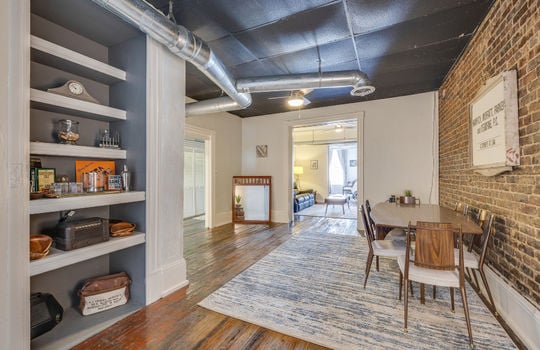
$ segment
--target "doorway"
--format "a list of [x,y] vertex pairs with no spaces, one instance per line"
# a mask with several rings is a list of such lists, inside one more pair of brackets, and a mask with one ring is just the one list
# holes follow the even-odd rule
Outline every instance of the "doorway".
[[182,213],[184,220],[184,232],[198,230],[202,230],[213,227],[213,219],[215,211],[214,204],[214,181],[213,177],[214,171],[215,137],[215,131],[202,128],[187,124],[185,126],[184,149],[184,208]]
[[204,230],[205,226],[205,213],[206,209],[205,200],[205,144],[204,140],[192,139],[184,139],[184,200],[183,213],[184,225],[187,230]]
[[[294,220],[295,215],[318,216],[351,219],[358,219],[356,204],[359,196],[363,196],[361,185],[363,183],[362,176],[363,153],[358,145],[362,145],[359,141],[362,130],[361,119],[355,115],[355,118],[347,119],[324,120],[308,124],[291,126],[292,166],[292,210],[291,221]],[[343,204],[325,206],[325,201],[329,196],[333,196],[331,203],[340,203],[345,200]]]

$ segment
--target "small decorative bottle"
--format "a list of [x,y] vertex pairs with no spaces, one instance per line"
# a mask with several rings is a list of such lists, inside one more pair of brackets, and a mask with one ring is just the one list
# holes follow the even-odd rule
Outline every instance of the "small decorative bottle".
[[126,164],[124,164],[123,170],[121,173],[123,190],[127,192],[128,191],[130,191],[130,180],[131,182],[130,176],[130,172],[129,174],[128,168]]

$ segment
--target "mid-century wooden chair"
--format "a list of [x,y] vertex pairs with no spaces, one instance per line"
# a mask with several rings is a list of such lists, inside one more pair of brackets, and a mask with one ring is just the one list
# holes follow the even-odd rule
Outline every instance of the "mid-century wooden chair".
[[376,240],[373,230],[366,216],[366,213],[362,204],[360,210],[364,226],[365,235],[367,239],[369,250],[365,272],[364,289],[366,286],[372,263],[374,257],[397,257],[405,254],[405,241],[380,240]]
[[[405,230],[400,228],[393,228],[386,234],[385,239],[388,240],[400,240],[405,241],[406,237],[405,232]],[[367,215],[367,216],[372,227],[373,232],[375,232],[375,223],[371,217],[371,207],[368,199],[366,199],[365,202],[365,207]],[[378,268],[378,261],[377,263],[377,270]]]
[[[454,288],[460,288],[467,326],[470,347],[474,347],[465,287],[464,270],[463,237],[460,226],[458,237],[458,263],[456,267],[454,253],[454,230],[451,223],[416,222],[415,239],[414,257],[411,261],[411,223],[407,232],[407,242],[406,253],[398,258],[398,263],[406,286],[411,280],[421,283],[421,298],[423,302],[423,285],[427,284],[450,287],[451,307],[454,312]],[[404,327],[407,331],[408,303],[408,291],[405,287],[404,304]]]
[[[497,313],[491,292],[483,268],[491,236],[492,236],[492,224],[494,220],[494,215],[488,214],[486,210],[479,210],[477,222],[483,228],[483,232],[479,240],[473,239],[470,241],[469,246],[464,252],[464,264],[465,268],[472,271],[469,276],[473,275],[476,286],[481,294],[481,289],[475,270],[479,271],[483,283],[492,308],[494,313],[497,314]],[[473,250],[479,251],[479,257]],[[457,254],[457,248],[454,253]],[[457,256],[455,260],[457,264]]]

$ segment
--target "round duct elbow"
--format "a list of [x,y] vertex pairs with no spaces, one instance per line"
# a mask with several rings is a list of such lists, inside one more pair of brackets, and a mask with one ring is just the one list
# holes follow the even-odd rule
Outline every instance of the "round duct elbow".
[[372,93],[376,90],[374,86],[370,85],[355,85],[351,91],[350,94],[352,96],[366,96]]

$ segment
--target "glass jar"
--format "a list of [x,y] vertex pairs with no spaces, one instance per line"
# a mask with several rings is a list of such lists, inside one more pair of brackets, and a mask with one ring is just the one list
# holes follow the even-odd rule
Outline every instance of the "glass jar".
[[66,119],[62,119],[57,122],[57,132],[58,142],[64,144],[76,144],[80,137],[79,130],[79,122],[71,120]]

